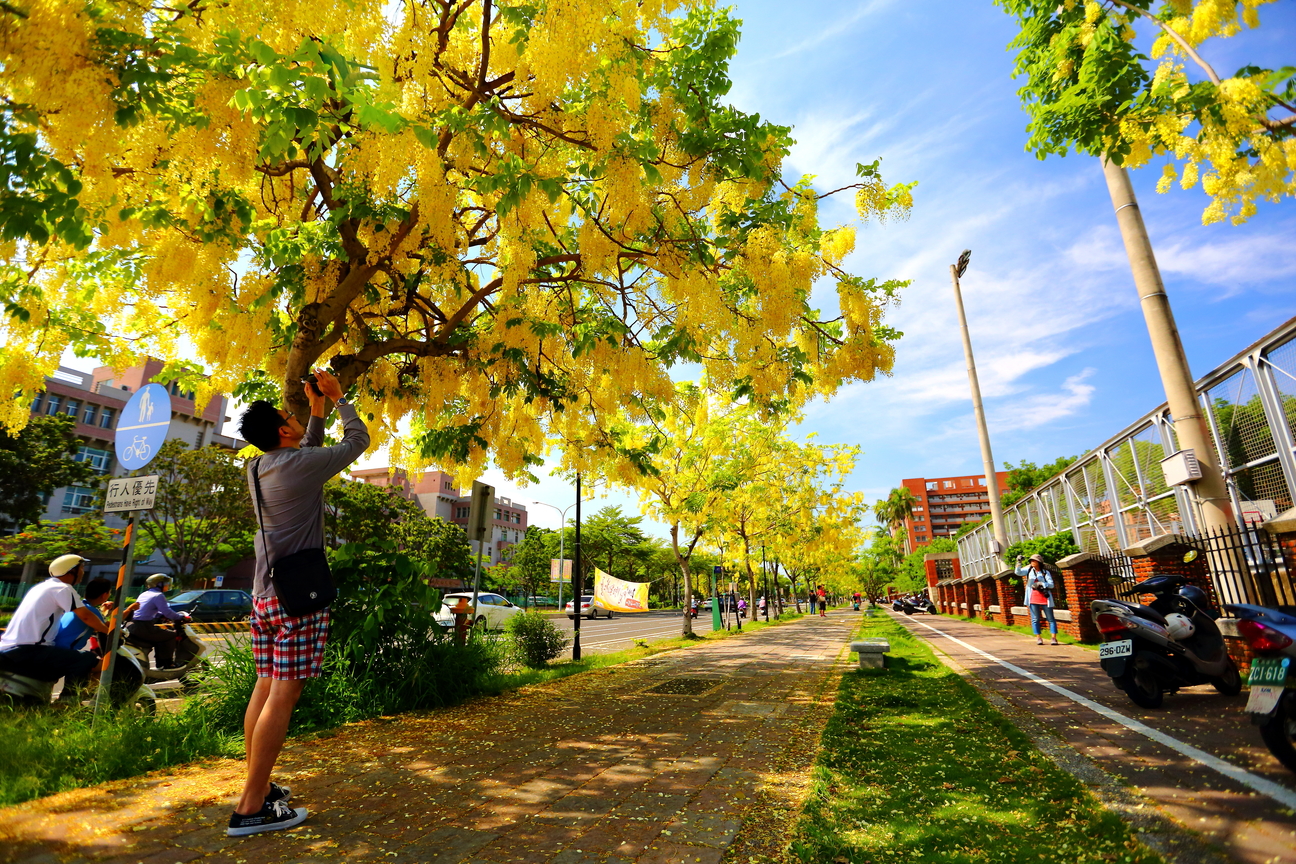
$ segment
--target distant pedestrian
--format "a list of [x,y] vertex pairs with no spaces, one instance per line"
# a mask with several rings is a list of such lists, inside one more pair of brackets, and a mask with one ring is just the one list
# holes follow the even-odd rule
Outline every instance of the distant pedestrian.
[[812,585],[808,590],[808,596],[809,614],[813,616],[816,611],[816,593]]
[[826,618],[827,594],[824,585],[819,585],[817,589],[817,594],[819,609],[819,615]]
[[[1031,556],[1027,566],[1016,568],[1015,573],[1024,579],[1024,586],[1027,599],[1032,630],[1037,639],[1037,644],[1043,645],[1040,618],[1042,614],[1048,619],[1052,638],[1051,645],[1058,645],[1057,633],[1058,629],[1054,614],[1054,604],[1053,591],[1055,586],[1053,578],[1040,555],[1036,554]],[[1020,565],[1020,555],[1017,560]]]
[[[324,484],[363,453],[371,441],[364,423],[344,397],[337,379],[327,371],[315,372],[316,384],[304,384],[311,414],[305,427],[288,411],[263,400],[254,401],[240,419],[241,436],[265,453],[249,462],[249,479],[259,529],[255,538],[256,568],[254,576],[251,633],[257,678],[245,716],[247,776],[240,801],[231,817],[227,835],[240,836],[292,827],[306,820],[307,809],[287,806],[291,790],[271,782],[271,774],[284,741],[293,709],[308,679],[320,676],[330,619],[328,608],[298,616],[289,615],[277,595],[270,573],[285,557],[310,550],[323,550]],[[336,403],[344,423],[344,437],[336,446],[324,447],[326,397]]]

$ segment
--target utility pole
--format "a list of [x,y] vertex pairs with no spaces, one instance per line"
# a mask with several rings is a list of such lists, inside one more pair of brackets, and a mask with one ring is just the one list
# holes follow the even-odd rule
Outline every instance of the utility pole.
[[979,438],[991,513],[995,555],[1001,557],[1007,546],[1007,540],[995,467],[982,400],[967,320],[961,295],[960,278],[965,272],[971,255],[970,250],[964,250],[956,264],[950,266],[954,294],[961,331],[972,399]]
[[1235,524],[1230,500],[1172,311],[1130,180],[1125,168],[1103,158],[1103,170],[1148,330],[1179,447],[1193,451],[1203,475],[1194,485],[1203,528],[1209,530],[1227,530]]
[[580,633],[581,629],[581,610],[583,595],[582,575],[581,544],[581,473],[576,473],[576,480],[575,525],[573,575],[573,606],[574,612],[572,654],[572,658],[575,662],[581,659]]

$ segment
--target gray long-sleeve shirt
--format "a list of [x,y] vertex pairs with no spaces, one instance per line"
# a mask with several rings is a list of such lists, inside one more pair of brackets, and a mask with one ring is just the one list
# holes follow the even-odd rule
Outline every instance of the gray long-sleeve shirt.
[[344,421],[344,438],[332,447],[321,447],[325,427],[322,418],[310,417],[300,448],[284,447],[269,452],[249,462],[247,481],[256,512],[256,493],[252,473],[255,465],[260,483],[262,498],[258,521],[261,528],[255,538],[256,568],[253,589],[254,597],[274,597],[275,592],[268,575],[270,564],[283,557],[305,549],[324,547],[324,483],[363,454],[370,441],[368,430],[352,405],[337,406]]

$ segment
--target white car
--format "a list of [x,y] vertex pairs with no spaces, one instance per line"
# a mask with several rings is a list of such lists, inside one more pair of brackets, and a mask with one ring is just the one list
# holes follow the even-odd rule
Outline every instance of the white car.
[[[523,609],[511,603],[503,596],[493,593],[481,592],[477,598],[477,613],[473,623],[479,625],[483,625],[490,629],[500,629],[514,615],[523,613]],[[461,592],[444,595],[441,609],[434,615],[437,622],[443,626],[452,627],[455,622],[451,607],[457,605],[460,598],[465,599],[468,604],[472,604],[472,592]]]
[[[591,595],[585,595],[581,599],[580,615],[591,620],[596,619],[600,614],[604,614],[610,620],[614,614],[612,610],[606,608],[602,602],[597,600]],[[565,609],[566,614],[569,619],[575,620],[576,616],[574,608],[574,601],[567,603]]]

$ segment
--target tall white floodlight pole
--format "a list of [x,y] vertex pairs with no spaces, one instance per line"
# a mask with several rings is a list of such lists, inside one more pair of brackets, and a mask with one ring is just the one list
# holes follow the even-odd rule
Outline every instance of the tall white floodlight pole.
[[558,608],[560,612],[563,608],[562,597],[562,581],[565,571],[564,553],[565,549],[565,524],[566,514],[575,504],[570,505],[565,509],[560,510],[557,506],[536,500],[532,500],[534,504],[549,507],[560,513],[560,525],[559,529],[560,539],[560,547],[558,581]]
[[1007,544],[1002,509],[995,468],[972,346],[961,294],[960,279],[966,270],[970,259],[970,250],[964,250],[955,265],[951,265],[950,270],[961,332],[975,417],[977,426],[990,506],[996,556],[1002,556]]

